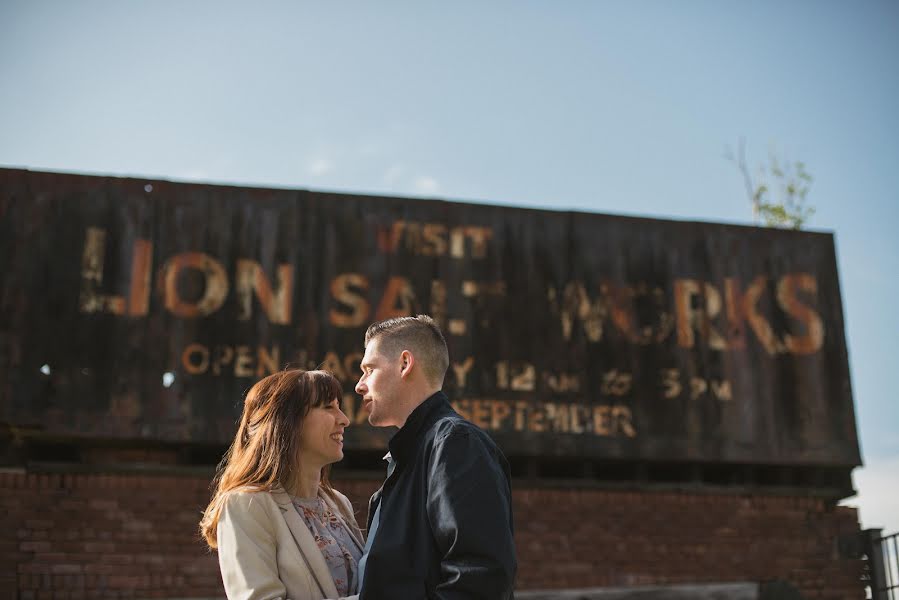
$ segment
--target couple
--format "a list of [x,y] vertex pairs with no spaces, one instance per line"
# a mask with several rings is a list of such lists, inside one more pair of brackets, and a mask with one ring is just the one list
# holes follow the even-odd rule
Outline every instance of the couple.
[[328,484],[329,465],[342,459],[343,432],[349,421],[340,408],[341,386],[331,374],[321,371],[289,370],[264,378],[248,392],[236,437],[224,459],[216,481],[216,490],[201,522],[201,532],[211,548],[216,549],[228,598],[313,600],[349,597],[365,600],[411,600],[427,598],[511,599],[517,564],[513,545],[511,494],[508,462],[492,440],[481,430],[458,415],[441,389],[449,361],[444,337],[430,316],[399,317],[373,324],[366,330],[362,375],[355,388],[370,411],[371,425],[400,427],[389,441],[387,479],[369,502],[367,540],[363,538],[349,500]]

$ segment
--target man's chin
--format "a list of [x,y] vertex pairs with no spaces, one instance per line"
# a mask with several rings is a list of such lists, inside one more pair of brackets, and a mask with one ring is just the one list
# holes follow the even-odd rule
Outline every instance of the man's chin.
[[392,426],[392,423],[386,422],[378,415],[371,413],[368,417],[368,421],[370,425],[377,427],[385,427]]

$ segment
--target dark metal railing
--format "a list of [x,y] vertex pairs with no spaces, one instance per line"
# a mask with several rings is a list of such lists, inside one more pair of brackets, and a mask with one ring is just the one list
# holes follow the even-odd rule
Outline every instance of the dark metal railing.
[[881,529],[868,529],[863,532],[865,540],[865,553],[867,557],[868,584],[870,588],[872,600],[899,600],[899,532],[884,536]]

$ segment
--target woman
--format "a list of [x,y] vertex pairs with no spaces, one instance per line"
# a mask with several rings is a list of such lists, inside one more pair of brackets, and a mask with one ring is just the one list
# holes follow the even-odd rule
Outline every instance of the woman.
[[363,540],[349,501],[328,483],[329,464],[343,459],[343,431],[350,422],[340,408],[341,386],[329,372],[295,370],[282,371],[262,379],[248,391],[236,436],[222,462],[215,482],[215,492],[200,524],[201,532],[211,549],[217,549],[224,585],[228,598],[314,600],[352,595],[357,565],[362,552]]

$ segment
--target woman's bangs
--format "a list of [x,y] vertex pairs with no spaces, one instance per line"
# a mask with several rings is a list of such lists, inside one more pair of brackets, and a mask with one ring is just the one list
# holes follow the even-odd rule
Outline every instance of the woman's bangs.
[[343,392],[341,384],[332,374],[325,371],[316,371],[313,375],[315,379],[315,395],[312,406],[319,407],[329,404],[332,400],[336,398],[339,404],[342,403],[342,396]]

